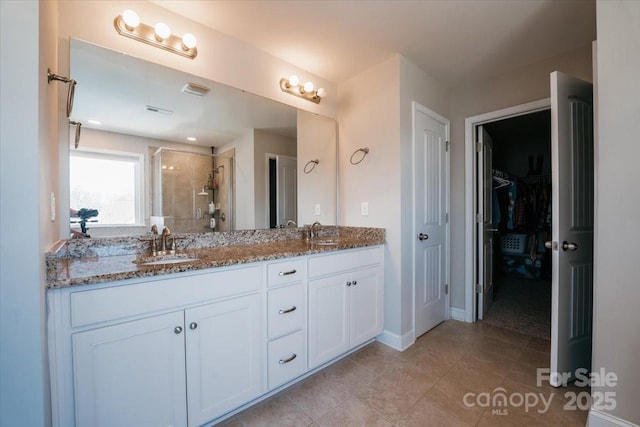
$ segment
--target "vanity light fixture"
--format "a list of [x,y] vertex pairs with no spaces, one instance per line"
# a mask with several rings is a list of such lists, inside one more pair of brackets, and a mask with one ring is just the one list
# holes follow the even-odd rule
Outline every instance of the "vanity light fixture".
[[186,33],[181,37],[172,34],[168,25],[159,21],[154,27],[141,22],[139,16],[133,10],[125,10],[122,14],[117,16],[114,20],[114,27],[119,34],[145,43],[177,54],[188,58],[193,59],[197,56],[196,39],[194,35],[190,33]]
[[318,90],[314,90],[314,84],[310,81],[300,85],[300,79],[295,75],[293,75],[288,78],[280,78],[280,87],[282,91],[305,99],[315,103],[320,103],[321,99],[328,94],[324,88],[319,88]]
[[194,142],[198,140],[194,137],[187,137],[186,139],[189,141]]

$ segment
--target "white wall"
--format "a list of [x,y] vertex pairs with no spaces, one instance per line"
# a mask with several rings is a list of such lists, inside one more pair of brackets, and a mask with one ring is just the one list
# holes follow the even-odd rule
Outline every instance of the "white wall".
[[289,137],[268,132],[261,130],[254,130],[254,170],[255,226],[252,228],[269,228],[269,223],[267,214],[268,204],[268,195],[267,188],[269,180],[267,178],[267,166],[266,153],[282,155],[296,158],[297,147],[296,139]]
[[[337,170],[336,160],[337,148],[337,126],[334,120],[304,111],[298,110],[297,117],[297,172],[298,198],[297,202],[298,225],[311,224],[317,220],[322,224],[331,225],[337,224],[337,205],[336,194],[337,182],[336,178]],[[316,159],[320,161],[309,174],[304,173],[304,168],[308,161]],[[320,215],[315,214],[315,204],[320,204]]]
[[[338,118],[339,128],[340,224],[363,226],[382,227],[386,229],[384,312],[385,317],[384,330],[397,340],[413,331],[413,319],[411,245],[413,241],[411,230],[412,205],[411,200],[411,176],[412,118],[411,102],[415,100],[445,116],[448,112],[448,90],[400,55],[394,56],[339,85],[339,103]],[[360,147],[369,147],[370,152],[360,165],[351,165],[349,159],[353,152]],[[361,216],[361,202],[369,202],[369,216]]]
[[465,253],[465,175],[470,172],[465,170],[465,118],[550,97],[549,74],[553,71],[562,71],[588,81],[592,81],[591,44],[559,56],[535,63],[521,69],[484,81],[476,82],[457,87],[451,89],[450,100],[451,144],[450,148],[451,164],[451,275],[451,307],[465,309],[464,285]]
[[638,268],[640,227],[640,170],[638,166],[640,151],[638,136],[640,132],[640,82],[638,78],[640,67],[640,1],[597,1],[597,64],[596,157],[598,166],[596,181],[597,190],[594,287],[594,324],[592,370],[598,372],[601,368],[617,374],[619,381],[616,387],[593,387],[592,392],[615,392],[616,407],[609,414],[640,425],[640,408],[638,404],[640,337],[639,327],[640,323],[640,285]]
[[233,175],[234,201],[235,222],[234,228],[238,230],[249,229],[255,229],[255,186],[254,143],[254,129],[247,129],[233,143],[218,149],[216,153],[223,153],[231,148],[235,148],[234,168]]
[[44,252],[56,240],[57,230],[50,217],[49,194],[57,189],[57,122],[56,117],[58,85],[47,85],[46,67],[57,68],[56,34],[58,22],[55,4],[47,2],[4,2],[0,3],[0,139],[0,283],[0,426],[41,426],[50,424],[48,376],[45,336],[45,279]]

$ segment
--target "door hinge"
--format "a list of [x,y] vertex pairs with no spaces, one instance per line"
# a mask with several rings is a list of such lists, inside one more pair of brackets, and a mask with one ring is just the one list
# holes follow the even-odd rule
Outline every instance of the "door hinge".
[[482,214],[478,213],[477,215],[476,213],[476,222],[479,223],[483,223],[483,221]]
[[482,284],[478,283],[476,285],[476,293],[480,294],[481,292],[482,294],[483,289]]
[[449,150],[449,141],[446,141],[445,144],[445,151],[448,152]]
[[445,294],[448,294],[449,289],[449,285],[447,284],[444,285]]
[[476,144],[476,152],[480,153],[482,151],[483,145],[482,143],[478,142]]

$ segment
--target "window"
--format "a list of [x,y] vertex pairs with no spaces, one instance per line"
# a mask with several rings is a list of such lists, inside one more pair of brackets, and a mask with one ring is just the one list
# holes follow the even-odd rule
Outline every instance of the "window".
[[[89,209],[96,209],[98,213],[97,217],[89,219],[89,225],[139,225],[144,224],[143,208],[142,172],[143,158],[142,154],[98,151],[83,151],[77,150],[70,153],[70,206],[72,210]],[[71,217],[72,222],[78,222],[78,218]]]

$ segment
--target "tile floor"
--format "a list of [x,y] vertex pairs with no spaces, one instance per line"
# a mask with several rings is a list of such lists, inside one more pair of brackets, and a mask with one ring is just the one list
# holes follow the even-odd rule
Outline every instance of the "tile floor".
[[[224,427],[275,426],[575,426],[585,426],[587,412],[563,409],[571,401],[564,396],[567,391],[578,393],[589,391],[572,387],[555,389],[547,384],[537,387],[536,367],[549,367],[549,341],[481,323],[469,324],[451,320],[443,323],[418,339],[412,347],[404,352],[399,352],[376,342],[297,384],[221,423]],[[468,392],[467,403],[483,403],[481,393],[494,397],[500,387],[513,404],[509,406],[493,407],[478,405],[471,407],[465,405],[464,398]],[[537,406],[533,406],[534,396],[550,401],[547,412],[541,399]],[[520,396],[531,400],[532,406],[527,411],[519,400]],[[494,409],[506,411],[505,415],[496,413]]]

